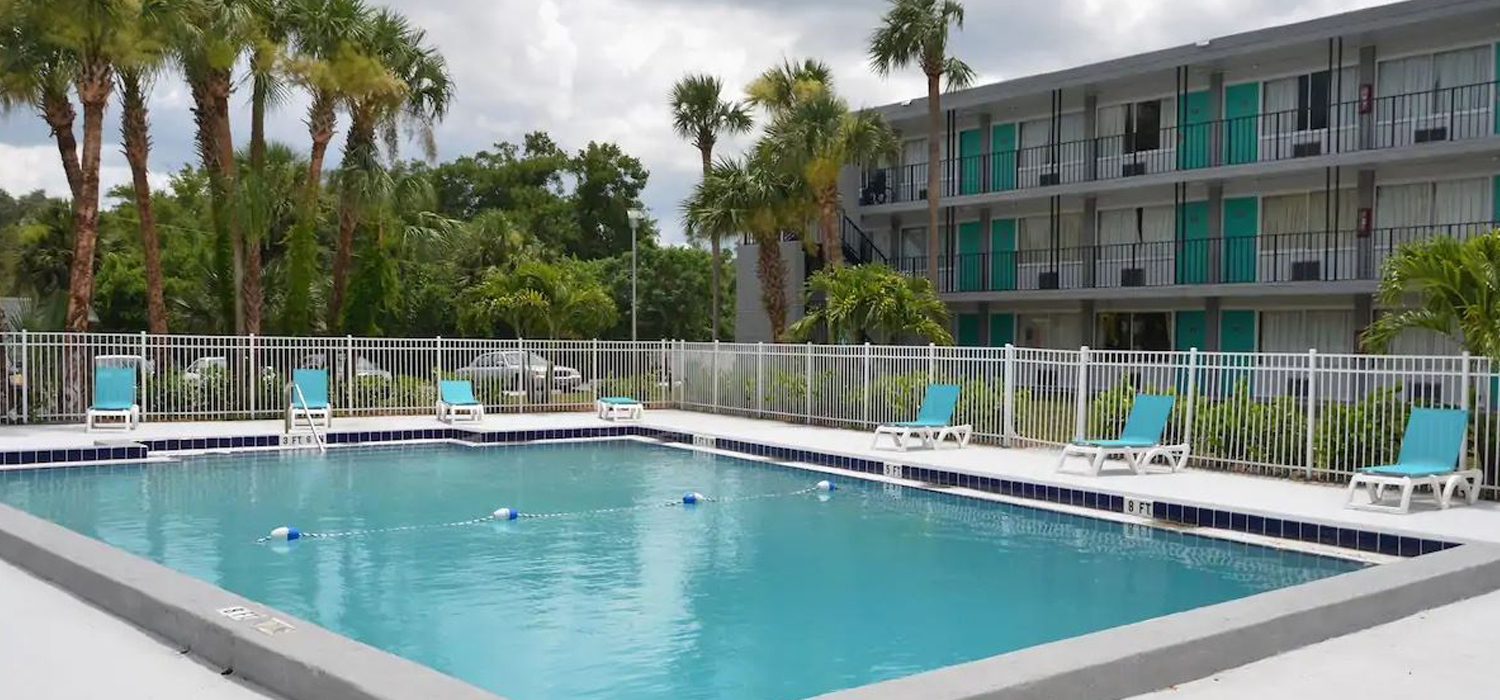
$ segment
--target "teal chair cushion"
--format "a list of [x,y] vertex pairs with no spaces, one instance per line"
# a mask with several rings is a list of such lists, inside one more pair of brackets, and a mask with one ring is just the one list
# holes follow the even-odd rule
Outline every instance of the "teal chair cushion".
[[480,404],[473,395],[471,382],[467,380],[443,380],[439,382],[440,399],[447,404],[458,406],[470,406]]
[[1167,425],[1176,398],[1169,395],[1157,395],[1137,394],[1120,436],[1119,441],[1133,443],[1132,447],[1142,444],[1149,446],[1159,443]]
[[956,384],[936,384],[927,386],[923,402],[920,407],[914,423],[922,427],[944,426],[950,424],[959,397],[960,387]]
[[1454,471],[1463,447],[1469,416],[1466,410],[1448,409],[1416,408],[1410,414],[1396,466],[1408,469],[1440,469],[1444,471]]
[[135,368],[96,366],[94,372],[94,395],[93,408],[97,410],[108,410],[115,411],[130,410],[136,402]]
[[[322,370],[306,369],[296,369],[293,375],[293,382],[300,391],[308,409],[325,409],[329,407],[328,381],[327,373]],[[302,407],[295,394],[292,398],[293,407]]]
[[611,397],[602,397],[597,400],[603,403],[617,405],[635,405],[641,402],[631,397],[617,396]]

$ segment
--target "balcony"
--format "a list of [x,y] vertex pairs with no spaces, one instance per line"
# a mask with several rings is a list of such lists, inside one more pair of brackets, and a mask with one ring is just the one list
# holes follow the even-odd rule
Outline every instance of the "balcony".
[[[1490,137],[1499,132],[1496,82],[1463,86],[1299,109],[1277,111],[1163,128],[1152,138],[1127,133],[943,160],[939,187],[944,198],[1131,178],[1151,174],[1197,170],[1219,166],[1284,161],[1334,154],[1387,149]],[[864,206],[922,201],[927,197],[927,163],[918,163],[868,170],[862,174],[860,204]]]
[[[1144,288],[1203,285],[1330,282],[1376,280],[1386,260],[1407,243],[1439,236],[1468,237],[1495,227],[1493,221],[1449,225],[1376,229],[1365,234],[1352,230],[1279,234],[1211,239],[1173,240],[972,254],[943,259],[939,269],[938,291],[945,293]],[[926,257],[907,257],[890,263],[909,275],[926,276]]]

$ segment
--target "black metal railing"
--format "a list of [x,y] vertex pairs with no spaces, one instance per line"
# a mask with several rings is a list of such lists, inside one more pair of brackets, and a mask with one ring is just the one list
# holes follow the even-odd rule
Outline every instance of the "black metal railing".
[[[940,259],[938,289],[945,293],[1092,289],[1217,284],[1356,281],[1377,279],[1385,262],[1406,243],[1442,236],[1464,238],[1493,229],[1495,222],[1474,222],[1445,225],[1380,228],[1363,234],[1355,230],[1322,231],[1235,237],[1149,241],[965,254]],[[927,276],[925,255],[892,260],[891,266],[914,276]]]
[[[1367,102],[1356,100],[1164,127],[1153,134],[1122,134],[1018,148],[1013,150],[943,160],[939,186],[942,197],[964,196],[1231,165],[1298,159],[1333,154],[1483,138],[1500,133],[1497,83],[1490,82],[1375,98]],[[865,206],[926,200],[927,192],[927,163],[868,169],[863,173],[860,203]]]
[[841,214],[841,238],[845,258],[853,264],[874,263],[888,263],[887,258],[876,243],[850,218],[846,215]]

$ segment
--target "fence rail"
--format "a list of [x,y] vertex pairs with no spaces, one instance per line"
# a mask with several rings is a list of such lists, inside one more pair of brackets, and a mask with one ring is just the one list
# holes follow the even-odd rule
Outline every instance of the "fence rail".
[[573,341],[173,336],[20,332],[1,334],[6,380],[0,412],[10,422],[81,422],[91,397],[92,367],[111,364],[137,367],[141,409],[147,421],[216,420],[280,417],[286,409],[281,389],[294,368],[329,368],[331,402],[336,416],[424,414],[434,410],[437,378],[469,378],[489,411],[587,411],[598,396],[630,395],[655,406],[855,428],[911,418],[928,383],[955,382],[962,386],[956,420],[974,425],[977,439],[1007,446],[1055,445],[1078,438],[1117,435],[1136,392],[1170,393],[1177,397],[1167,439],[1190,443],[1196,466],[1251,473],[1333,480],[1360,468],[1395,460],[1409,410],[1419,406],[1456,406],[1472,413],[1465,465],[1483,470],[1489,498],[1500,480],[1500,363],[1469,356],[1391,356],[1308,353],[1226,353],[913,346],[740,344],[673,341]]

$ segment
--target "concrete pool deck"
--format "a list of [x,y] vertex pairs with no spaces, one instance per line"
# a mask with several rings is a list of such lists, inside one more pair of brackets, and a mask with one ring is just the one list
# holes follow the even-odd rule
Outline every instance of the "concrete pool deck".
[[[1329,525],[1366,528],[1457,542],[1500,543],[1500,505],[1489,503],[1447,510],[1421,509],[1406,516],[1345,510],[1341,487],[1198,470],[1167,474],[1092,477],[1054,472],[1056,452],[1044,449],[1007,449],[980,445],[964,449],[898,451],[870,448],[871,433],[681,411],[650,411],[640,425],[651,428],[749,441],[902,464],[1111,492],[1133,498],[1169,500],[1278,515]],[[1392,653],[1391,628],[1420,639],[1439,656],[1431,663],[1411,663],[1417,687],[1450,689],[1448,697],[1464,697],[1463,688],[1482,687],[1481,665],[1443,662],[1454,640],[1469,640],[1482,649],[1495,635],[1475,636],[1499,628],[1485,620],[1500,620],[1500,593],[1471,598],[1449,597],[1457,602],[1393,622],[1394,616],[1355,632],[1294,650],[1213,675],[1151,696],[1153,700],[1202,693],[1205,700],[1257,696],[1282,688],[1275,663],[1301,663],[1311,688],[1327,688],[1318,684],[1318,670],[1371,663],[1369,657]],[[132,433],[85,433],[78,425],[0,426],[0,451],[92,446],[97,441],[282,434],[282,422],[271,421],[148,423]],[[493,414],[478,426],[451,426],[479,431],[544,430],[608,425],[587,413]],[[335,419],[335,431],[366,431],[447,427],[428,416]],[[106,613],[32,578],[35,586],[19,587],[11,601],[20,606],[51,596],[50,605],[71,605],[98,616]],[[1340,674],[1339,689],[1366,697],[1406,697],[1381,693],[1393,687],[1383,676],[1389,665],[1364,674]],[[66,647],[48,646],[35,652],[53,657],[37,661],[39,667],[50,665],[55,673],[76,667],[79,658]],[[115,620],[137,634],[140,640],[121,644],[171,651],[153,638]],[[218,679],[213,669],[186,661],[187,669],[202,674],[207,682]],[[1215,695],[1227,679],[1242,695]],[[143,697],[220,697],[199,693],[182,695],[158,694]],[[101,677],[98,696],[117,685]],[[0,650],[6,641],[15,632],[0,629]],[[1326,646],[1333,651],[1307,657],[1306,652]],[[1308,693],[1290,691],[1294,698]],[[1408,616],[1422,607],[1400,613]]]

